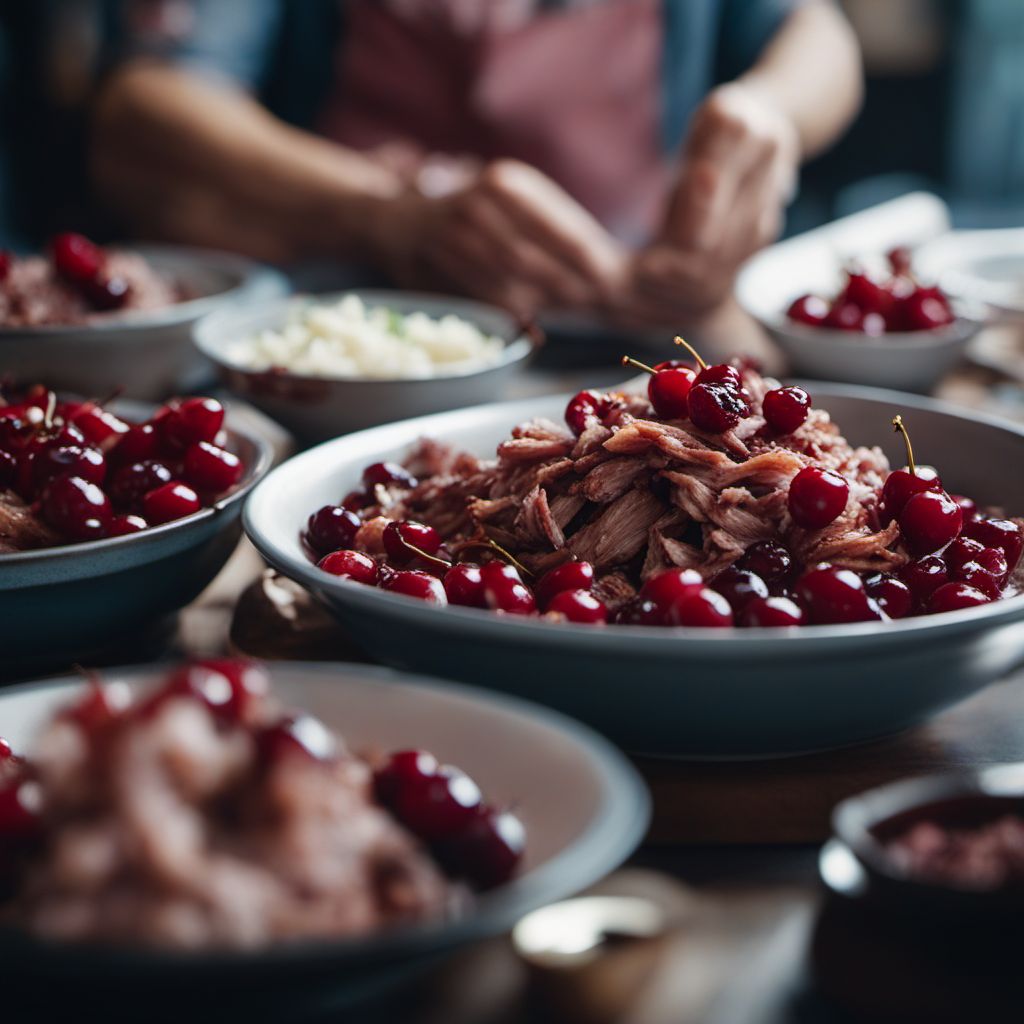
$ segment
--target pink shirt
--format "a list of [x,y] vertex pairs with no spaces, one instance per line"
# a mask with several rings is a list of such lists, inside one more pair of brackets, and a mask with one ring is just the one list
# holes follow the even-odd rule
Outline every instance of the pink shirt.
[[424,151],[491,158],[510,157],[532,164],[554,179],[620,237],[640,241],[654,229],[668,186],[668,166],[660,145],[662,23],[659,0],[605,0],[538,12],[534,0],[351,0],[346,5],[346,32],[339,56],[335,87],[320,127],[326,135],[361,151],[410,141]]

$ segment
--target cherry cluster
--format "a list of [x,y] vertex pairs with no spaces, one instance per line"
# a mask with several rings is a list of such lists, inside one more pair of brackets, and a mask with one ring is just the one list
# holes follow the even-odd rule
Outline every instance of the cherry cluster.
[[50,253],[54,269],[57,275],[86,299],[96,311],[110,311],[121,308],[128,300],[130,293],[130,285],[124,277],[108,272],[104,250],[83,235],[69,232],[55,235],[50,244]]
[[239,482],[245,467],[241,459],[225,448],[222,432],[225,410],[216,399],[200,397],[175,399],[162,406],[148,422],[131,423],[92,401],[63,401],[40,385],[0,403],[0,492],[10,488],[69,543],[132,534],[194,513]]
[[[243,659],[214,658],[195,661],[174,669],[161,686],[134,704],[122,688],[92,682],[77,702],[59,713],[82,728],[94,750],[101,750],[118,729],[149,719],[170,700],[186,698],[202,702],[222,728],[249,728],[252,732],[259,764],[263,769],[285,757],[298,756],[317,762],[329,762],[339,754],[333,733],[317,717],[305,712],[291,712],[267,725],[254,710],[269,694],[270,680],[260,664]],[[513,874],[525,847],[525,830],[514,813],[487,805],[474,781],[455,767],[439,765],[431,755],[417,751],[397,752],[374,776],[376,800],[425,843],[448,873],[483,889],[502,883]],[[45,832],[45,809],[31,763],[15,755],[6,740],[0,739],[0,849],[14,853],[29,853]]]
[[887,253],[891,274],[886,280],[876,281],[861,269],[847,269],[845,286],[831,301],[812,294],[802,295],[792,302],[787,312],[789,319],[805,325],[862,333],[871,336],[879,336],[883,334],[935,330],[946,326],[955,320],[947,295],[936,285],[921,285],[912,274],[909,253],[905,248],[896,248]]

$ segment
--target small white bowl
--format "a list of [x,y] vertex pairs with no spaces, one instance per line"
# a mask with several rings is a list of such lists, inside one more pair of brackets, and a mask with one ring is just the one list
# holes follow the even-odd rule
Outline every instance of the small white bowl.
[[157,272],[183,285],[194,298],[162,308],[100,317],[86,324],[0,328],[0,368],[22,381],[42,381],[53,388],[96,397],[109,393],[113,385],[120,387],[126,397],[153,401],[198,385],[206,367],[190,343],[192,324],[203,315],[227,305],[284,296],[291,289],[286,278],[274,269],[230,253],[172,246],[131,246],[132,251],[141,254]]
[[[198,350],[215,364],[226,387],[283,424],[304,442],[323,441],[352,431],[412,417],[490,402],[500,397],[508,380],[523,368],[542,342],[540,333],[530,334],[513,316],[491,306],[453,297],[384,290],[358,290],[268,302],[214,312],[195,325],[193,337]],[[348,294],[355,294],[369,307],[384,306],[404,315],[420,311],[435,319],[450,313],[470,322],[486,334],[500,337],[506,345],[500,362],[476,371],[455,375],[413,379],[332,378],[244,368],[231,361],[228,350],[238,339],[282,326],[297,302],[335,303]]]

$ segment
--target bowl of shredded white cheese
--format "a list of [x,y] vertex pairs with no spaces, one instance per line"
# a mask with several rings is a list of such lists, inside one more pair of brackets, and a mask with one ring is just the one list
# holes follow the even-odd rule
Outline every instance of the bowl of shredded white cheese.
[[215,363],[227,388],[247,399],[308,442],[387,422],[487,402],[502,397],[509,378],[521,369],[539,345],[539,337],[500,309],[463,299],[397,291],[365,290],[290,299],[215,313],[196,324],[194,340],[200,351]]

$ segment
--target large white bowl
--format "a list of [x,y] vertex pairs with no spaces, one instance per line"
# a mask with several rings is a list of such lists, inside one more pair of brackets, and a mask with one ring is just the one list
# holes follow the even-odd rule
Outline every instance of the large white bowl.
[[[247,533],[269,562],[319,596],[371,655],[383,661],[512,692],[549,704],[597,727],[632,751],[664,755],[712,757],[771,756],[838,746],[896,731],[922,720],[1011,670],[1024,659],[1024,595],[971,610],[886,623],[807,627],[791,630],[595,627],[552,623],[457,607],[440,607],[333,577],[315,568],[302,549],[299,535],[309,513],[356,487],[363,467],[380,459],[401,459],[420,437],[435,437],[478,454],[491,454],[512,426],[534,415],[560,418],[568,396],[555,396],[422,418],[371,430],[319,446],[278,467],[252,494],[242,516]],[[1024,428],[911,395],[838,385],[813,387],[815,405],[829,410],[853,443],[880,445],[896,463],[904,457],[889,421],[898,412],[908,421],[918,455],[938,465],[949,488],[1012,511],[1024,510],[1024,475],[1011,469],[1024,464]]]
[[[510,379],[522,370],[541,342],[539,333],[524,331],[522,324],[509,314],[488,305],[452,297],[383,290],[360,290],[274,301],[214,313],[195,324],[194,338],[197,348],[217,366],[223,383],[231,390],[276,419],[304,441],[318,441],[387,422],[491,401],[499,397]],[[500,362],[476,371],[455,375],[416,379],[332,378],[253,370],[235,364],[228,355],[232,345],[242,338],[283,325],[296,303],[336,303],[346,294],[355,294],[369,307],[385,306],[403,315],[419,311],[435,318],[451,314],[473,323],[486,334],[500,337],[506,345]]]
[[98,397],[109,394],[113,387],[121,387],[125,396],[153,401],[195,387],[210,368],[198,355],[191,344],[192,324],[204,315],[225,305],[244,304],[287,295],[290,287],[286,278],[274,269],[236,255],[209,250],[154,245],[131,248],[145,257],[156,271],[183,285],[195,298],[160,309],[100,317],[87,325],[54,325],[0,329],[0,368],[22,382],[43,382],[53,388]]
[[[467,942],[507,930],[523,913],[577,892],[618,866],[640,842],[649,820],[649,799],[636,771],[603,739],[559,714],[511,698],[356,664],[272,664],[273,690],[286,706],[308,709],[341,734],[353,750],[426,749],[469,772],[493,801],[514,806],[528,831],[524,866],[511,882],[480,896],[464,916],[350,939],[294,942],[252,952],[187,954],[34,942],[8,928],[0,934],[5,966],[5,1002],[15,979],[28,976],[34,1011],[48,999],[136,1008],[125,1020],[249,1020],[255,1008],[259,1020],[306,1020],[318,984],[327,986],[327,1000],[341,1001],[389,972],[426,961]],[[11,688],[0,694],[0,732],[16,749],[29,751],[37,728],[82,685],[81,679],[61,679]],[[104,678],[144,687],[159,678],[160,668],[107,670]]]

